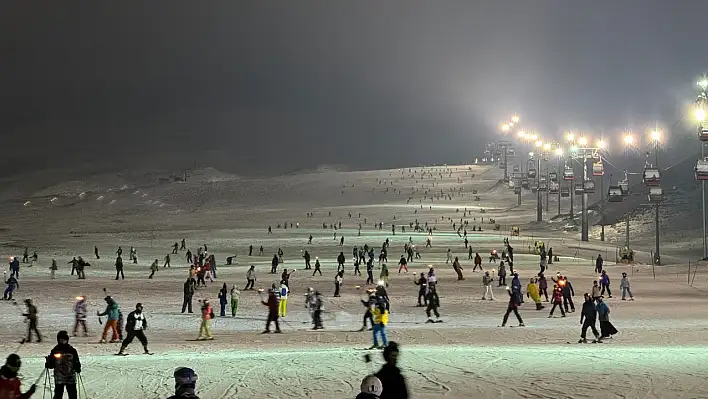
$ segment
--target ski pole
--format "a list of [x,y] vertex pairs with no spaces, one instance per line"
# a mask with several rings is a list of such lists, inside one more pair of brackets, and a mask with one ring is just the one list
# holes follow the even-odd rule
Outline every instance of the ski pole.
[[83,379],[80,373],[78,375],[79,385],[80,383],[79,394],[79,396],[82,389],[83,391],[83,397],[84,399],[88,399],[88,397]]
[[36,380],[35,379],[34,385],[37,385],[42,378],[48,371],[49,370],[45,368]]

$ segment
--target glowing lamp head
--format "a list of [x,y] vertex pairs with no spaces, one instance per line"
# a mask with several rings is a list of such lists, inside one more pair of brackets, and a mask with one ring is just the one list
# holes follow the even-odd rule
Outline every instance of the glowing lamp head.
[[538,137],[537,134],[532,134],[529,136],[530,140],[535,141],[539,138]]
[[702,108],[696,108],[694,112],[694,114],[696,121],[701,122],[705,120],[706,118],[706,113],[704,109]]
[[575,140],[575,135],[573,133],[569,132],[566,135],[566,137],[567,141],[572,142]]
[[706,90],[707,87],[708,89],[708,79],[704,79],[706,78],[699,80],[697,83],[698,86],[701,87],[702,90]]
[[556,148],[555,153],[558,156],[562,156],[564,153],[563,149],[561,148]]
[[578,144],[582,146],[588,145],[587,144],[588,142],[586,138],[584,137],[580,137],[578,140]]
[[627,133],[624,137],[624,143],[627,145],[632,145],[634,141],[634,137],[629,133]]
[[565,280],[559,280],[558,283],[561,286],[565,286],[566,284]]
[[60,359],[62,356],[62,354],[60,353],[56,353],[53,355],[55,359]]
[[651,139],[654,141],[659,141],[661,138],[661,131],[657,130],[655,130],[651,132]]
[[537,148],[538,148],[542,147],[543,143],[542,141],[538,140],[537,140],[535,144]]
[[597,147],[601,149],[605,149],[606,147],[606,142],[603,140],[599,140],[597,144]]
[[543,146],[544,150],[549,151],[551,148],[551,144],[549,143],[545,143]]
[[508,124],[504,124],[501,126],[501,130],[504,132],[508,132],[510,130],[511,126]]
[[78,296],[77,295],[76,300],[81,301],[85,300],[84,299],[84,296]]
[[[520,120],[519,116],[515,115],[513,115],[511,119],[514,124],[518,123]],[[707,83],[708,85],[708,82]]]

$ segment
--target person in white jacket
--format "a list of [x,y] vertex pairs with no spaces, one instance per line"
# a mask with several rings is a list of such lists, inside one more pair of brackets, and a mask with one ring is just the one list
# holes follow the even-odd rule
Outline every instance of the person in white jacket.
[[620,284],[620,288],[622,292],[622,300],[626,300],[626,294],[629,294],[631,302],[632,301],[634,300],[633,295],[630,289],[630,282],[625,271],[622,274],[622,278]]
[[287,312],[287,300],[289,292],[289,288],[287,286],[284,281],[281,282],[280,291],[279,313],[279,317],[285,317]]
[[485,273],[483,277],[483,284],[485,288],[485,292],[482,298],[482,300],[486,300],[487,299],[487,295],[489,295],[489,300],[494,300],[492,287],[491,285],[494,279],[490,276],[489,271],[485,271]]

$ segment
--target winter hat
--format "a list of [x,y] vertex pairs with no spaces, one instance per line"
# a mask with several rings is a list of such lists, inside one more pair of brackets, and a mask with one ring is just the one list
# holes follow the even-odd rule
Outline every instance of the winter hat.
[[14,372],[17,372],[21,366],[21,361],[19,355],[13,353],[8,356],[5,364],[8,368]]
[[62,330],[57,333],[57,342],[64,340],[69,341],[69,335],[67,331]]
[[176,396],[187,394],[195,395],[196,391],[196,382],[198,378],[196,373],[190,368],[185,367],[181,367],[176,369],[174,373],[175,383]]
[[360,387],[361,393],[370,394],[377,398],[381,395],[383,389],[382,384],[379,378],[374,375],[368,375],[363,379]]

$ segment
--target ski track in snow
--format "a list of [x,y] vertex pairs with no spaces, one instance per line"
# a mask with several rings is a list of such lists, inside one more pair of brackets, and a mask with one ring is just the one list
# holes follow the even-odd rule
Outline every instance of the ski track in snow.
[[[392,239],[389,257],[391,309],[388,337],[402,345],[400,364],[414,398],[705,398],[708,349],[708,272],[700,268],[693,288],[686,285],[686,265],[658,267],[655,281],[651,267],[607,264],[616,297],[607,300],[620,335],[604,344],[575,345],[580,329],[578,312],[548,320],[549,307],[537,312],[529,299],[520,309],[527,328],[498,328],[508,297],[504,288],[494,287],[496,301],[481,301],[481,273],[472,273],[462,239],[451,230],[447,216],[459,222],[465,206],[474,213],[466,219],[496,218],[506,231],[513,224],[522,225],[522,237],[511,237],[523,288],[538,270],[537,257],[526,252],[536,239],[546,240],[562,258],[546,272],[549,277],[559,271],[569,276],[575,288],[576,310],[581,308],[582,295],[596,278],[592,259],[600,252],[610,261],[615,250],[610,243],[578,243],[576,235],[552,230],[553,225],[526,224],[535,218],[535,196],[524,194],[522,207],[515,208],[516,198],[503,187],[490,188],[496,183],[499,171],[473,167],[478,177],[465,180],[465,198],[405,205],[414,183],[412,179],[399,180],[400,171],[353,172],[247,180],[224,177],[203,186],[197,181],[152,186],[138,190],[169,204],[167,212],[129,199],[138,186],[131,184],[105,195],[121,199],[110,208],[90,198],[71,207],[29,206],[0,204],[0,214],[15,231],[3,249],[13,255],[24,246],[39,246],[40,260],[34,267],[22,266],[19,290],[15,294],[20,307],[1,301],[0,345],[3,353],[18,352],[23,358],[22,374],[26,384],[39,376],[57,330],[73,327],[73,298],[80,293],[88,297],[90,338],[72,338],[82,360],[88,398],[165,398],[174,392],[172,372],[177,366],[192,366],[199,376],[198,392],[201,399],[252,398],[353,398],[363,377],[381,367],[380,351],[371,351],[373,364],[364,363],[362,349],[371,345],[371,332],[357,332],[362,316],[363,278],[351,276],[351,246],[367,244],[377,247],[388,237]],[[218,315],[216,295],[222,281],[243,287],[247,265],[257,265],[257,287],[268,287],[280,277],[268,274],[272,253],[280,246],[285,252],[285,263],[278,268],[303,268],[300,250],[307,249],[322,262],[323,277],[299,270],[292,278],[287,316],[281,324],[285,334],[261,335],[266,313],[256,292],[242,291],[237,318],[217,318],[211,326],[216,341],[194,342],[199,324],[199,298],[210,298]],[[100,333],[94,311],[103,309],[103,287],[119,301],[125,317],[136,301],[144,304],[149,326],[147,334],[154,356],[144,356],[137,340],[128,347],[129,357],[114,357],[118,344],[97,344]],[[206,242],[219,261],[218,280],[194,295],[195,314],[180,314],[182,283],[187,274],[183,252],[172,256],[173,268],[160,268],[154,280],[147,280],[148,266],[156,257],[161,263],[171,244],[185,236],[191,248]],[[443,324],[425,324],[424,308],[415,308],[417,289],[411,281],[430,264],[437,269]],[[41,344],[16,344],[26,327],[21,320],[22,298],[33,298],[39,307],[39,326],[47,341]],[[325,294],[324,331],[307,332],[310,320],[301,298],[309,286]],[[140,264],[125,263],[126,281],[114,281],[113,256],[117,244],[137,247]],[[400,226],[416,219],[438,226],[431,248],[425,248],[425,233],[390,234],[390,223]],[[492,249],[500,249],[504,233],[495,232],[485,223],[485,233],[470,233],[469,241],[483,257]],[[410,264],[411,274],[396,274],[395,262],[409,236],[421,250],[423,261]],[[342,298],[332,298],[335,257],[341,250],[348,256]],[[85,282],[69,276],[67,262],[75,253],[90,260]],[[637,302],[624,302],[619,299],[620,271],[629,272]],[[459,282],[445,261],[447,247],[460,257],[467,280]],[[331,229],[321,228],[321,223],[343,222],[336,235],[346,235],[345,247],[339,247]],[[60,267],[56,280],[49,280],[48,257],[56,257]],[[266,247],[265,256],[244,256],[249,244]],[[449,188],[468,168],[462,166],[439,186]],[[360,235],[356,236],[359,219],[346,213],[369,218]],[[300,222],[301,228],[276,229],[277,223]],[[100,246],[102,260],[89,259],[94,245]],[[224,257],[236,254],[235,265],[222,266]],[[479,190],[480,203],[469,200],[473,188]],[[385,187],[401,189],[402,194],[384,193]],[[374,221],[384,221],[384,230],[373,229]],[[386,186],[375,183],[377,178],[395,183]],[[264,234],[266,225],[273,225],[273,235]],[[497,265],[482,262],[486,270],[495,270]],[[303,217],[309,211],[317,212],[315,219]],[[189,210],[174,214],[173,205]],[[418,179],[429,188],[432,179]],[[651,248],[637,248],[643,257]],[[310,233],[314,244],[304,245]],[[44,225],[30,222],[34,219],[44,220]],[[475,213],[485,207],[487,214]],[[69,230],[87,233],[66,234]]]

